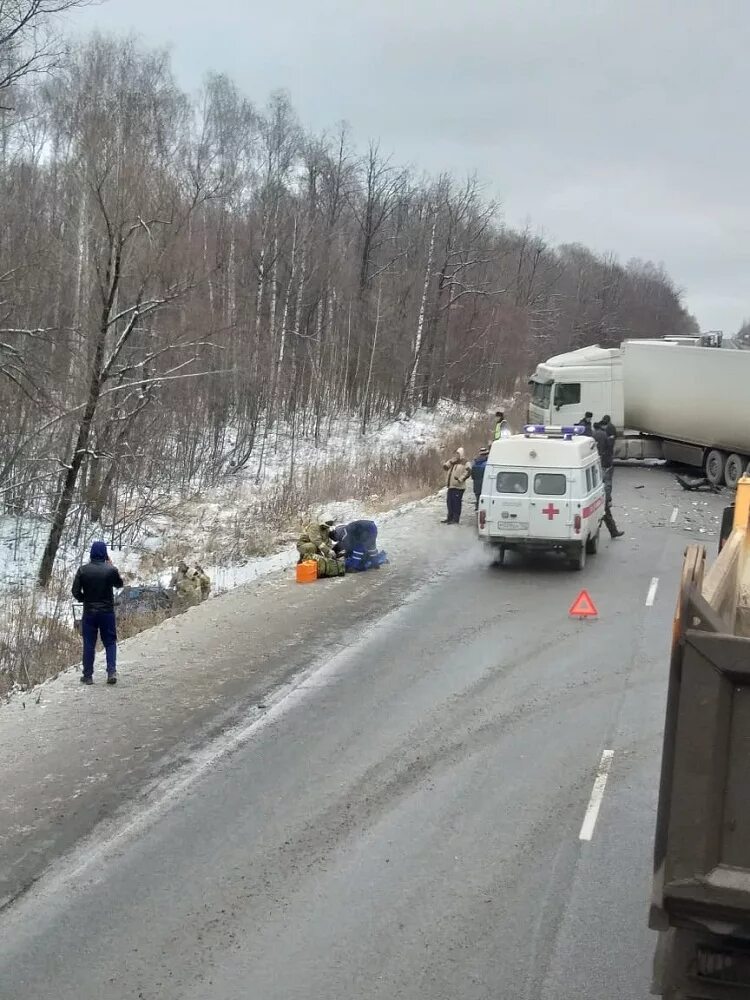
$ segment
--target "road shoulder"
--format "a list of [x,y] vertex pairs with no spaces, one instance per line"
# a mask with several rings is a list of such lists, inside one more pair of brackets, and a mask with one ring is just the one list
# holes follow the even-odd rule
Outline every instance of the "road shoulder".
[[0,906],[8,903],[35,881],[46,867],[102,821],[116,815],[184,763],[202,745],[251,711],[263,712],[263,699],[301,670],[346,646],[349,637],[389,612],[466,547],[477,544],[469,521],[457,529],[440,526],[441,502],[436,498],[390,519],[381,539],[392,561],[385,569],[305,586],[296,585],[290,569],[211,600],[121,644],[118,687],[106,687],[102,665],[98,662],[94,688],[80,686],[78,668],[71,668],[49,682],[0,706],[0,758],[3,762],[3,794],[0,803]]

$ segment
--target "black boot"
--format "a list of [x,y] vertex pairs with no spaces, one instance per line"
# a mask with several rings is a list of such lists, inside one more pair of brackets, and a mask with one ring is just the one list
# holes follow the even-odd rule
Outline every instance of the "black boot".
[[603,519],[604,523],[607,528],[612,539],[615,539],[623,536],[625,533],[619,530],[613,517],[608,503],[605,509],[605,514]]

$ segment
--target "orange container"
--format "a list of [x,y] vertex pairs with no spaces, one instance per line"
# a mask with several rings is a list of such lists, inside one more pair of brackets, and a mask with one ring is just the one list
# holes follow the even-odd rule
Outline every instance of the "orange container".
[[296,565],[296,583],[308,583],[317,581],[317,563],[313,560],[306,560]]

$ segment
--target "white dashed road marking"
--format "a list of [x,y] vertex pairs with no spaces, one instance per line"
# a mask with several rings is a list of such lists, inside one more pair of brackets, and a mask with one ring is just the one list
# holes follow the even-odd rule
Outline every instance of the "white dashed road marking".
[[604,750],[600,762],[588,806],[579,835],[580,841],[591,841],[597,820],[599,811],[604,794],[614,751],[610,750]]
[[659,581],[659,577],[654,577],[651,581],[645,603],[647,607],[653,606],[655,599]]
[[670,524],[674,524],[676,521],[679,514],[679,506],[674,506],[670,519]]

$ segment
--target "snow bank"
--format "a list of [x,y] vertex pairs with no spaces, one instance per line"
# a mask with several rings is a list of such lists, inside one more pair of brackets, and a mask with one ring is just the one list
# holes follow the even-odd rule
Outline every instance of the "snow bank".
[[[176,495],[165,497],[163,512],[145,517],[135,528],[122,536],[111,526],[82,522],[73,539],[70,530],[58,554],[56,575],[67,578],[85,558],[92,541],[103,537],[125,578],[145,582],[168,581],[176,562],[183,557],[200,561],[211,575],[216,591],[231,589],[287,564],[295,553],[292,546],[279,548],[271,515],[280,491],[287,490],[292,473],[300,480],[336,461],[376,463],[390,456],[403,457],[440,445],[446,435],[485,415],[474,408],[442,400],[434,409],[422,409],[371,428],[362,436],[357,418],[346,416],[325,423],[325,438],[319,441],[294,439],[287,428],[275,429],[242,470],[229,470],[215,487],[189,498]],[[0,516],[0,597],[33,586],[49,527],[45,518]],[[326,516],[343,521],[377,511],[381,498],[373,496],[370,504],[351,499],[325,505]],[[266,552],[249,559],[242,546]],[[314,512],[314,505],[306,504],[299,516]]]

